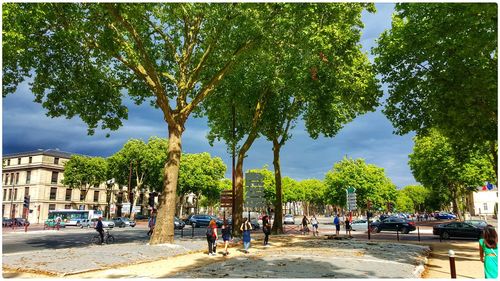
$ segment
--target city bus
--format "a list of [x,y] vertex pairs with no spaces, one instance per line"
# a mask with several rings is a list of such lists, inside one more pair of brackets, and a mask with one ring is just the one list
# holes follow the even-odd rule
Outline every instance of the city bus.
[[49,212],[48,219],[57,221],[58,218],[61,218],[61,221],[67,226],[80,226],[83,220],[87,220],[88,221],[94,218],[98,218],[98,217],[102,216],[102,211],[94,210],[70,210],[64,209],[66,210],[50,210]]

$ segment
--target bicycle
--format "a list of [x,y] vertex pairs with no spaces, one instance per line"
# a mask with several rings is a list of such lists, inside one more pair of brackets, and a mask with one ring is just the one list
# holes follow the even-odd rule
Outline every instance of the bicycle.
[[[115,239],[113,235],[109,233],[109,230],[105,230],[105,233],[103,238],[103,242],[107,244],[112,244],[114,243]],[[99,245],[100,243],[100,234],[97,234],[92,237],[91,242],[92,244],[96,244]]]

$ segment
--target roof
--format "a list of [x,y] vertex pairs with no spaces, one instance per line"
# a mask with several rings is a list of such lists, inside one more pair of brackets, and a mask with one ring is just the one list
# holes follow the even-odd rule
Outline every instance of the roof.
[[37,149],[39,150],[24,152],[20,152],[16,153],[6,154],[1,157],[6,158],[11,158],[22,157],[38,155],[45,155],[64,158],[71,158],[72,155],[77,154],[75,153],[61,151],[58,149]]

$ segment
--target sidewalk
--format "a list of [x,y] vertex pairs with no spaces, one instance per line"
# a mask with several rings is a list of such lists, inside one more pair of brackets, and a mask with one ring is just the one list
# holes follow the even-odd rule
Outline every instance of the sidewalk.
[[431,252],[422,278],[451,278],[449,256],[447,251],[452,250],[455,252],[455,262],[457,279],[465,278],[480,279],[484,279],[484,274],[483,263],[480,262],[479,257],[478,242],[435,242],[430,244]]

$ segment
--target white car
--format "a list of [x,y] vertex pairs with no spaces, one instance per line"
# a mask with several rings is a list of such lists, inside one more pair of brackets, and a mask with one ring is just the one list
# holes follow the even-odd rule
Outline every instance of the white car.
[[286,214],[288,215],[285,215],[284,220],[284,224],[295,224],[294,217],[294,216],[290,214]]
[[354,231],[359,231],[363,232],[368,230],[368,227],[367,220],[363,219],[359,220],[356,220],[351,223],[351,229]]
[[[116,225],[115,224],[113,221],[109,220],[105,220],[103,219],[102,221],[104,229],[105,228],[112,228]],[[94,218],[95,219],[91,219],[91,224],[94,229],[97,224],[98,219]]]

